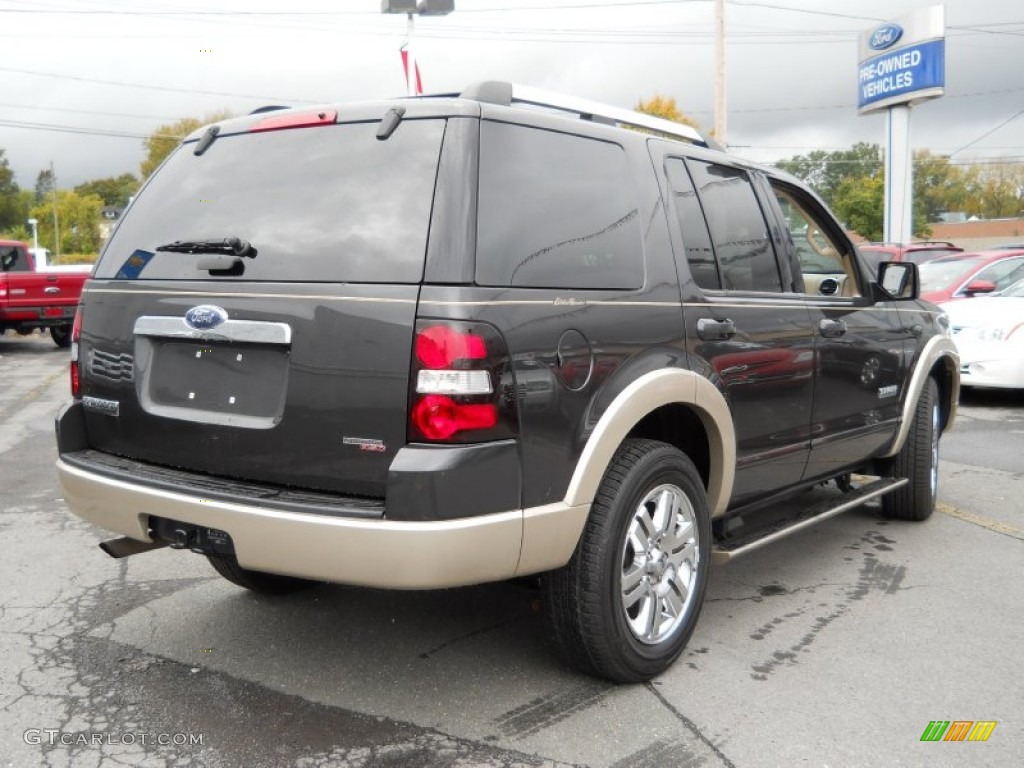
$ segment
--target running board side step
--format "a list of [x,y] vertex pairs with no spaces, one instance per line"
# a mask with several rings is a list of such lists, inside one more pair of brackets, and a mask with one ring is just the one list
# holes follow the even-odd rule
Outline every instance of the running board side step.
[[724,564],[739,556],[850,510],[903,486],[909,482],[907,478],[880,478],[856,488],[843,495],[837,505],[832,498],[805,510],[797,521],[787,521],[782,524],[730,541],[718,544],[712,549],[712,563],[717,564]]

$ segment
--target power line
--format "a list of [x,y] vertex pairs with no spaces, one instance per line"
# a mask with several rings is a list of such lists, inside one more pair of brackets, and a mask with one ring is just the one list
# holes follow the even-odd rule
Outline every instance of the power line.
[[[166,17],[170,16],[197,17],[236,17],[240,16],[257,17],[319,17],[342,16],[381,16],[379,11],[251,11],[206,9],[202,10],[142,10],[86,9],[0,8],[0,13],[25,14],[105,15],[148,17]],[[592,9],[662,5],[682,5],[710,1],[708,0],[634,0],[630,2],[585,3],[488,8],[460,8],[458,14],[475,13]]]
[[183,136],[163,134],[156,135],[150,134],[134,133],[104,129],[43,123],[38,123],[9,120],[0,120],[0,127],[34,130],[118,138],[144,139],[153,138],[163,138],[181,140]]
[[310,100],[296,99],[292,97],[248,94],[189,89],[133,83],[128,82],[85,77],[81,76],[5,67],[0,67],[0,72],[4,72],[85,82],[160,91],[237,98],[244,98],[262,101],[288,101],[306,103],[316,103]]
[[1024,108],[1013,115],[971,141],[952,152],[950,156],[954,155],[972,146],[1003,127],[1024,114]]
[[152,115],[145,115],[94,110],[87,110],[75,109],[64,107],[53,107],[23,104],[0,103],[0,107],[6,107],[14,109],[23,109],[39,111],[53,111],[63,113],[93,115],[107,117],[114,117],[134,119],[157,120],[179,120],[180,116],[176,117]]

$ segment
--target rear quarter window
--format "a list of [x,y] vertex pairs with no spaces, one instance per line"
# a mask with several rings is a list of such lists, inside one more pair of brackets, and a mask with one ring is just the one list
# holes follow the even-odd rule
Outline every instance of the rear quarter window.
[[485,121],[481,127],[481,140],[476,281],[479,285],[589,289],[635,289],[642,286],[644,275],[642,240],[637,201],[625,152],[618,144],[522,126]]

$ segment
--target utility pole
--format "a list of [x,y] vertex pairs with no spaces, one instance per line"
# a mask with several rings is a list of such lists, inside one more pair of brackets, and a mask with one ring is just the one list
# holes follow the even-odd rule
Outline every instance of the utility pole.
[[57,206],[58,202],[57,187],[57,179],[55,173],[53,161],[51,160],[50,166],[51,176],[51,180],[53,191],[53,215],[55,234],[55,254],[57,259],[59,259],[61,248],[59,225]]
[[725,32],[725,25],[724,10],[725,0],[715,0],[716,71],[715,82],[714,127],[715,138],[723,147],[727,145],[727,120],[726,87]]

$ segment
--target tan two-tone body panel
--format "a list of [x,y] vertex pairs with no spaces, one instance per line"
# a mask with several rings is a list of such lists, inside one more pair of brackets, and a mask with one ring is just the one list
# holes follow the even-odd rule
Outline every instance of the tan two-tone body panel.
[[235,503],[98,475],[60,460],[57,466],[67,505],[75,514],[107,530],[141,541],[150,541],[149,518],[155,516],[229,532],[240,564],[250,569],[326,581],[396,589],[427,589],[485,582],[542,572],[566,564],[575,548],[597,490],[614,450],[644,416],[666,404],[682,404],[693,408],[707,427],[714,467],[708,492],[711,509],[719,515],[730,492],[735,455],[731,421],[723,398],[708,380],[686,370],[661,370],[642,376],[614,400],[593,430],[562,501],[541,506],[454,520],[420,522],[354,519],[279,510],[253,504]]

